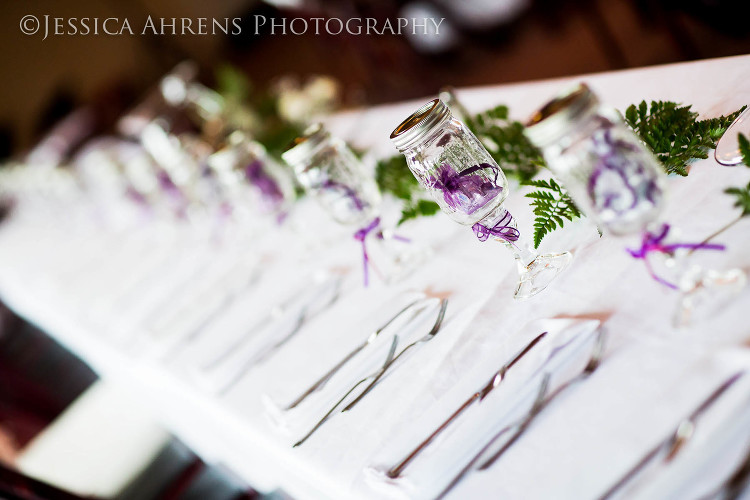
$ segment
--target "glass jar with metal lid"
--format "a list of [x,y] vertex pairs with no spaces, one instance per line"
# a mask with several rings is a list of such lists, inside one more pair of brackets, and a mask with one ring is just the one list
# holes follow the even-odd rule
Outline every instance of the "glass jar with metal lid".
[[541,150],[549,168],[564,185],[581,210],[613,234],[626,234],[645,229],[646,225],[657,217],[663,206],[665,175],[656,157],[624,122],[616,110],[602,105],[596,95],[584,84],[579,84],[551,101],[538,110],[527,123],[525,133],[531,142]]
[[[383,227],[381,219],[381,194],[373,176],[347,145],[344,141],[331,135],[322,125],[316,124],[307,129],[281,157],[294,169],[298,181],[338,223],[358,228],[353,237],[362,244],[364,283],[368,285],[370,262],[377,263],[377,267],[373,266],[385,283],[390,283],[397,281],[410,273],[430,254],[429,250],[398,235],[391,229]],[[366,240],[371,240],[374,244],[367,247]]]
[[665,198],[666,176],[657,158],[632,130],[626,125],[617,111],[601,104],[595,94],[584,84],[579,84],[561,94],[540,108],[528,121],[525,133],[529,140],[541,150],[548,166],[564,185],[580,209],[609,232],[618,235],[639,235],[640,247],[626,248],[631,256],[644,262],[647,271],[655,281],[680,293],[680,298],[674,318],[675,325],[684,325],[697,316],[712,314],[743,289],[747,279],[742,269],[716,270],[695,263],[693,253],[697,250],[723,251],[725,246],[704,240],[698,243],[675,241],[675,230],[660,218]]
[[298,182],[317,199],[326,211],[338,222],[344,224],[364,224],[374,217],[381,200],[380,192],[373,178],[345,142],[333,136],[320,124],[315,124],[307,129],[281,157],[293,168]]
[[508,193],[508,183],[502,170],[482,144],[463,122],[454,118],[448,106],[437,98],[422,106],[406,119],[391,133],[390,138],[396,147],[406,158],[408,167],[420,183],[432,196],[446,214],[460,224],[471,226],[480,241],[485,241],[490,238],[503,242],[511,251],[518,264],[519,279],[514,296],[518,298],[529,298],[544,289],[570,263],[571,253],[539,255],[526,241],[517,227],[516,221],[504,206]]

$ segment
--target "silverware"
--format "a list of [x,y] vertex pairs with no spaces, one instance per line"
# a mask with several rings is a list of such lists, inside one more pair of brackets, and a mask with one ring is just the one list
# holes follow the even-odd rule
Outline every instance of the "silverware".
[[396,359],[413,346],[431,339],[437,333],[443,321],[444,315],[448,300],[446,299],[441,299],[439,312],[435,322],[429,333],[416,341],[413,342],[400,351],[398,355],[394,357],[394,355],[399,339],[398,335],[394,335],[390,350],[386,360],[383,364],[380,369],[355,383],[344,395],[340,400],[336,402],[305,436],[293,446],[295,447],[300,445],[314,433],[330,416],[356,389],[369,380],[371,381],[362,393],[351,403],[346,406],[342,411],[346,411],[352,408],[355,404],[361,400],[364,395],[372,389],[387,370],[392,366]]
[[635,465],[601,496],[600,500],[610,498],[634,478],[651,462],[660,454],[667,452],[661,462],[665,464],[673,460],[693,434],[698,421],[703,414],[735,383],[743,376],[745,372],[741,371],[732,375],[715,390],[689,415],[682,420],[671,434],[664,439],[642,457]]
[[[161,330],[166,328],[184,314],[200,296],[200,292],[204,294],[224,280],[236,273],[241,264],[232,266],[222,272],[214,273],[213,262],[207,262],[193,270],[189,275],[178,280],[169,286],[170,292],[149,307],[140,323],[149,328]],[[168,307],[177,298],[177,309]],[[183,301],[186,296],[188,300],[187,305]],[[199,291],[193,296],[189,295],[195,291]],[[187,294],[182,293],[187,289]],[[178,303],[181,299],[184,303]]]
[[[442,498],[448,493],[471,471],[482,456],[501,437],[508,432],[515,428],[519,429],[514,436],[513,441],[530,424],[530,419],[527,417],[520,422],[507,426],[493,436],[491,440],[483,447],[446,487],[435,499],[438,500]],[[536,415],[543,405],[544,399],[547,393],[549,381],[549,374],[545,374],[539,388],[537,396],[529,413],[529,416]]]
[[352,408],[377,385],[381,378],[387,371],[399,358],[416,345],[427,342],[433,338],[439,331],[443,321],[448,303],[447,299],[443,298],[440,302],[440,308],[435,322],[432,328],[427,334],[404,347],[388,364],[384,366],[377,375],[365,389],[357,398],[342,409],[342,412],[348,411]]
[[342,278],[338,277],[334,283],[334,290],[330,298],[320,307],[316,309],[314,314],[310,312],[310,306],[306,305],[302,310],[297,318],[295,325],[284,337],[271,345],[252,355],[245,360],[239,370],[227,381],[219,388],[218,393],[223,394],[233,386],[254,366],[265,361],[274,353],[292,339],[301,330],[303,325],[313,317],[332,306],[340,296]]
[[[122,311],[138,303],[142,298],[143,291],[159,286],[171,277],[176,277],[170,275],[175,269],[179,270],[183,262],[188,262],[192,264],[191,271],[186,278],[185,282],[194,281],[213,261],[206,258],[212,254],[213,247],[202,242],[191,240],[187,241],[191,247],[197,245],[199,249],[197,254],[188,255],[185,261],[178,260],[177,267],[171,267],[175,262],[173,251],[167,252],[159,261],[159,271],[144,274],[130,289],[119,295],[113,302],[114,311]],[[168,294],[170,298],[175,294],[174,290],[182,290],[183,280],[178,278],[175,287],[170,287],[172,293]],[[170,247],[179,244],[179,236],[172,236],[176,239],[170,243]]]
[[[564,383],[553,392],[548,395],[551,373],[545,373],[533,404],[526,417],[519,422],[506,426],[494,435],[487,443],[457,475],[439,495],[437,499],[442,498],[456,486],[474,467],[493,446],[507,433],[514,429],[514,434],[503,444],[501,448],[476,468],[480,470],[485,470],[493,465],[507,450],[511,448],[528,429],[539,414],[560,394],[573,385],[585,380],[598,368],[601,363],[604,352],[604,342],[607,331],[602,326],[598,330],[597,339],[588,362],[583,371],[570,380]],[[545,364],[554,357],[556,351],[553,351]]]
[[[246,329],[245,333],[232,342],[214,358],[201,366],[201,371],[211,371],[223,363],[252,339],[262,326],[284,317],[290,308],[302,297],[310,292],[309,287],[303,287],[294,293],[282,303],[271,307],[267,314],[257,321],[250,327]],[[305,311],[304,307],[297,319],[297,325],[301,326],[305,316]],[[342,277],[337,277],[336,288],[340,287]]]
[[[369,378],[377,376],[380,371],[380,369],[367,377],[363,378],[348,390],[328,411],[313,427],[309,432],[293,445],[293,447],[297,447],[301,445],[318,429],[327,421],[339,405],[360,385],[366,382]],[[398,342],[398,336],[394,335],[388,354],[382,366],[387,366],[393,358]]]
[[738,166],[742,161],[742,156],[739,149],[738,134],[742,133],[747,136],[750,135],[750,108],[747,108],[737,117],[727,129],[718,142],[714,154],[716,161],[720,164],[726,166]]
[[[600,365],[604,352],[604,343],[606,331],[603,327],[599,327],[598,334],[589,361],[583,371],[572,379],[564,383],[548,396],[543,399],[540,404],[534,407],[518,431],[508,443],[479,466],[479,470],[485,470],[493,465],[515,442],[523,434],[534,419],[550,402],[571,386],[587,379]],[[549,382],[550,374],[546,374],[542,386],[548,386]]]
[[[319,379],[315,382],[283,410],[290,410],[296,407],[310,395],[319,390],[347,363],[356,355],[369,345],[387,328],[402,315],[411,309],[414,309],[409,320],[410,321],[423,310],[430,298],[421,297],[408,304],[377,329],[370,334],[367,339],[346,355]],[[422,302],[421,307],[414,307]]]
[[207,327],[248,290],[256,284],[261,274],[260,269],[254,269],[248,278],[246,279],[238,286],[226,293],[220,302],[194,327],[173,346],[165,351],[161,354],[162,358],[175,356],[184,349],[200,338],[205,332]]
[[413,450],[402,460],[388,470],[385,474],[390,478],[397,478],[410,463],[441,433],[459,416],[474,403],[482,400],[505,379],[507,372],[535,346],[539,342],[549,333],[543,332],[537,336],[525,347],[514,356],[510,361],[505,363],[493,376],[486,385],[472,395],[446,420],[441,424]]

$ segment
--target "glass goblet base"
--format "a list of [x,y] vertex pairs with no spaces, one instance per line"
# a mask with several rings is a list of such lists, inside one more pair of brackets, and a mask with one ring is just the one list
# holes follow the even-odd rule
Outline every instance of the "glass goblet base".
[[721,312],[723,308],[727,306],[742,292],[747,283],[747,277],[744,271],[737,269],[732,269],[725,271],[720,271],[704,269],[699,266],[694,266],[681,276],[679,284],[680,297],[678,302],[673,321],[674,327],[686,327],[698,321],[709,318]]
[[524,265],[522,260],[517,259],[519,279],[514,295],[515,299],[521,300],[530,298],[542,291],[569,265],[572,260],[572,254],[568,252],[537,255],[529,264]]

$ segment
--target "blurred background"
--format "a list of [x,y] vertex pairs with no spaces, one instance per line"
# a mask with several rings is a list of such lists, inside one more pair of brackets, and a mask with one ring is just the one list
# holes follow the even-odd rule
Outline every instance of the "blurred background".
[[[740,54],[750,52],[750,24],[743,21],[742,0],[276,0],[224,0],[216,3],[197,0],[80,0],[73,2],[37,0],[26,2],[4,2],[0,12],[2,21],[0,66],[4,71],[3,91],[0,95],[0,158],[28,149],[54,122],[82,104],[95,103],[101,115],[100,127],[110,126],[116,116],[139,99],[150,85],[178,62],[189,57],[201,65],[203,79],[212,84],[217,66],[229,62],[242,70],[256,88],[264,88],[284,74],[304,80],[309,75],[329,75],[341,84],[341,105],[348,108],[435,94],[442,85],[467,86],[512,82]],[[271,34],[267,25],[255,34],[255,15],[271,18],[376,18],[382,22],[399,17],[425,17],[444,18],[437,36],[314,34],[311,30],[300,36]],[[18,27],[21,17],[28,15],[70,18],[127,18],[133,26],[136,36],[59,36],[23,35]],[[240,35],[139,35],[138,30],[148,18],[242,18]]]

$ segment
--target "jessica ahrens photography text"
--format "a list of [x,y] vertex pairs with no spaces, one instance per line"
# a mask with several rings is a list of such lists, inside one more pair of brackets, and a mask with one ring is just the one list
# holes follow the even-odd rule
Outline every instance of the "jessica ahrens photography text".
[[29,14],[22,17],[19,22],[20,31],[26,35],[42,35],[44,40],[51,36],[126,36],[147,35],[170,36],[190,36],[239,35],[246,29],[251,28],[253,34],[288,35],[321,34],[336,35],[392,35],[411,34],[438,35],[444,18],[398,18],[381,20],[374,18],[326,18],[322,17],[268,18],[262,15],[255,15],[251,21],[252,26],[247,27],[248,21],[241,18],[160,18],[149,16],[141,22],[133,22],[127,18],[109,17],[105,18],[89,17],[59,17],[48,14],[39,15]]

